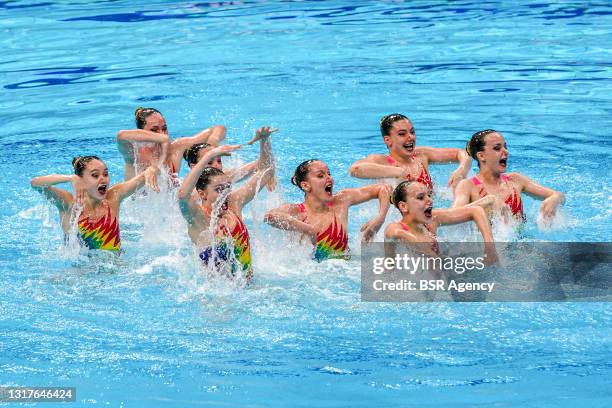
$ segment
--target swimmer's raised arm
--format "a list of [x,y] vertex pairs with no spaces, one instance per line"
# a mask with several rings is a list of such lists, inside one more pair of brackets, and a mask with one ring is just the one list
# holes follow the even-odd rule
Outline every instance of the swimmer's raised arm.
[[135,142],[150,143],[156,143],[160,144],[162,149],[158,165],[162,165],[164,163],[167,156],[170,143],[169,136],[165,133],[160,133],[142,129],[133,129],[131,130],[120,130],[117,134],[117,143],[118,149],[124,159],[125,164],[124,169],[124,179],[128,180],[134,177],[136,172],[134,166],[136,159],[133,143]]
[[194,189],[203,170],[207,167],[209,167],[208,163],[216,157],[239,149],[242,145],[222,145],[209,150],[205,154],[191,169],[181,184],[178,193],[179,200],[189,200]]
[[225,173],[233,182],[237,182],[241,181],[250,176],[257,170],[258,166],[258,160],[245,164],[237,168],[232,169],[225,172]]
[[473,184],[469,179],[465,179],[460,181],[454,191],[454,200],[452,206],[453,208],[458,207],[467,206],[470,202],[471,188]]
[[428,161],[434,163],[455,162],[459,162],[459,166],[457,168],[451,175],[448,182],[449,186],[454,188],[460,181],[466,177],[472,165],[472,159],[464,149],[450,148],[417,147],[415,150],[420,153],[424,154]]
[[543,200],[540,210],[540,213],[546,218],[554,216],[559,205],[563,204],[565,202],[565,198],[564,194],[560,192],[541,185],[523,175],[517,173],[513,173],[514,178],[518,180],[521,185],[524,192],[533,197],[538,198]]
[[164,133],[159,133],[142,129],[134,129],[130,130],[120,130],[117,134],[117,142],[118,148],[127,163],[128,162],[133,163],[135,159],[132,143],[136,142],[153,143],[160,143],[158,144],[168,143],[170,140],[168,135]]
[[120,202],[131,195],[140,187],[144,185],[149,185],[156,192],[160,191],[157,182],[157,176],[159,173],[159,167],[151,166],[146,168],[143,172],[128,180],[121,183],[116,184],[109,189],[108,194],[110,200],[116,199]]
[[72,204],[74,199],[72,194],[68,191],[53,186],[62,183],[72,183],[74,187],[78,182],[78,176],[74,175],[65,175],[53,174],[55,175],[40,176],[32,178],[31,185],[34,189],[40,192],[49,200],[61,211],[67,211]]
[[349,173],[352,177],[370,179],[385,178],[405,178],[409,174],[407,170],[397,166],[389,165],[380,163],[382,155],[375,154],[359,160],[352,164],[349,169]]
[[380,184],[370,185],[362,187],[343,190],[338,194],[338,199],[347,201],[350,206],[362,203],[375,198],[379,198],[379,210],[378,215],[373,218],[362,226],[360,230],[363,234],[363,239],[366,243],[373,238],[384,222],[390,205],[390,197],[392,190],[391,186],[387,184],[381,183]]
[[451,225],[473,220],[477,226],[482,236],[485,243],[485,252],[490,262],[493,262],[497,257],[493,243],[494,241],[489,221],[483,208],[479,206],[471,206],[467,207],[461,207],[445,209],[438,209],[431,211],[435,222],[444,225]]
[[213,146],[219,145],[221,141],[225,139],[226,133],[226,127],[222,125],[214,125],[192,136],[178,138],[171,143],[173,154],[177,155],[181,157],[186,149],[195,144],[203,143],[207,143]]
[[254,198],[256,192],[265,186],[274,176],[275,171],[274,166],[274,161],[270,139],[270,135],[278,130],[270,127],[262,127],[257,129],[256,134],[252,140],[247,143],[250,145],[260,140],[260,155],[257,161],[257,171],[243,186],[231,193],[232,202],[241,209]]

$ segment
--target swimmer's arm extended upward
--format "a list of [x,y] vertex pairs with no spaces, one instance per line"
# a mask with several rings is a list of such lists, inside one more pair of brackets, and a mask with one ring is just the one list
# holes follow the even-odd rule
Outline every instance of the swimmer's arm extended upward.
[[257,169],[258,165],[258,161],[256,159],[255,161],[248,163],[236,168],[226,171],[225,174],[232,179],[232,182],[238,182],[243,180],[252,175]]
[[466,177],[472,165],[472,159],[464,149],[450,148],[416,147],[416,151],[424,154],[429,162],[436,163],[459,162],[459,166],[457,168],[451,175],[448,182],[448,186],[455,188],[457,184]]
[[203,170],[207,167],[209,167],[208,163],[216,157],[223,155],[224,153],[228,153],[240,149],[242,145],[224,145],[213,148],[205,153],[205,154],[189,172],[181,184],[178,193],[178,197],[180,201],[185,200],[189,200],[194,189]]
[[277,130],[269,127],[262,127],[257,130],[255,137],[247,144],[252,144],[260,140],[260,154],[257,163],[257,171],[243,186],[231,193],[230,198],[232,203],[240,210],[254,198],[255,194],[273,178],[275,173],[273,153],[270,139],[270,135]]
[[161,154],[158,166],[162,166],[165,162],[170,144],[170,140],[168,134],[154,132],[142,129],[135,129],[131,130],[120,130],[117,134],[117,143],[118,149],[124,159],[125,164],[124,169],[124,180],[128,180],[134,177],[136,172],[134,167],[136,159],[133,143],[135,142],[150,143],[159,143],[161,146]]
[[225,139],[226,133],[226,127],[222,125],[215,125],[201,131],[194,135],[189,137],[183,137],[175,139],[171,144],[173,149],[181,149],[180,155],[182,156],[183,151],[187,148],[195,144],[202,143],[208,143],[213,146],[217,146],[221,141]]
[[375,198],[379,200],[379,214],[373,218],[362,226],[360,231],[363,233],[363,239],[366,243],[373,238],[384,222],[390,205],[390,196],[392,189],[388,184],[381,183],[362,187],[342,190],[338,195],[338,199],[347,201],[349,206],[360,204]]
[[160,144],[169,143],[170,140],[168,134],[154,132],[142,129],[134,129],[132,130],[120,130],[117,134],[117,142],[118,148],[124,159],[127,163],[133,164],[135,160],[133,145],[134,142],[153,143],[158,143]]
[[72,183],[75,187],[78,182],[78,176],[74,175],[62,175],[57,174],[53,175],[41,176],[32,178],[31,185],[34,189],[40,192],[49,200],[61,211],[67,211],[72,204],[73,200],[73,196],[69,191],[55,187],[53,185],[64,183]]
[[160,191],[157,181],[157,176],[159,173],[159,168],[152,166],[148,167],[141,173],[124,182],[113,185],[109,190],[108,194],[110,199],[116,199],[120,202],[131,195],[140,187],[144,185],[150,185],[153,191],[158,192]]
[[465,179],[460,181],[454,191],[454,200],[452,206],[453,208],[465,206],[470,203],[471,189],[473,184],[469,179]]
[[473,220],[477,226],[483,238],[485,245],[485,252],[489,261],[492,262],[497,259],[492,231],[489,221],[483,208],[477,205],[473,206],[467,206],[454,208],[440,209],[433,210],[432,214],[436,223],[444,225],[450,225],[457,224]]

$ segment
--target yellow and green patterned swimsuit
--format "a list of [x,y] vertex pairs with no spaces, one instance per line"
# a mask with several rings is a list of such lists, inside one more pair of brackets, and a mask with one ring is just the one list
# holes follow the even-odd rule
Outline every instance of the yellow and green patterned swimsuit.
[[[317,234],[315,247],[313,253],[313,259],[319,262],[328,259],[346,259],[350,258],[348,244],[348,232],[343,228],[342,224],[338,222],[334,213],[334,220],[324,231]],[[306,214],[306,209],[304,203],[297,204],[297,205],[301,213]],[[303,221],[306,222],[306,216]]]
[[112,251],[120,251],[120,232],[117,218],[112,216],[110,208],[107,203],[107,210],[106,215],[99,219],[94,221],[88,216],[81,216],[78,221],[78,233],[80,242],[88,248]]

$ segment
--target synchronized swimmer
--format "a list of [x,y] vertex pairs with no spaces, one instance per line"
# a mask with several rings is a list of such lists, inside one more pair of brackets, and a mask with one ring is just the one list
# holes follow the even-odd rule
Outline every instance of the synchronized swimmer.
[[[226,128],[221,125],[216,125],[199,132],[195,136],[179,138],[171,142],[167,125],[162,113],[153,108],[144,108],[138,107],[135,112],[135,118],[137,129],[127,130],[120,130],[117,135],[117,142],[118,148],[124,159],[124,180],[130,179],[141,170],[153,165],[166,167],[173,178],[177,179],[180,168],[181,158],[186,150],[193,145],[199,143],[209,143],[216,146],[226,137]],[[144,145],[138,146],[133,145],[139,142]]]
[[297,231],[309,237],[314,246],[313,258],[317,261],[333,258],[342,258],[347,259],[349,255],[348,240],[348,213],[349,207],[377,198],[379,202],[379,214],[374,218],[362,226],[364,241],[369,241],[378,231],[384,222],[389,206],[391,187],[385,184],[379,184],[342,190],[334,195],[333,191],[334,181],[327,166],[324,162],[314,159],[303,162],[298,166],[292,179],[292,183],[304,192],[304,202],[297,204],[286,204],[268,212],[263,220],[278,229]]
[[[362,241],[371,241],[384,223],[392,202],[403,218],[389,224],[384,231],[385,241],[402,242],[432,256],[438,256],[437,228],[441,225],[473,221],[480,231],[489,263],[497,259],[489,216],[501,216],[501,220],[525,222],[521,196],[522,192],[542,199],[541,214],[548,220],[565,200],[562,193],[540,185],[518,173],[506,174],[508,151],[502,134],[490,129],[475,133],[465,149],[451,148],[416,147],[416,137],[413,125],[405,115],[391,114],[381,118],[380,129],[389,155],[373,154],[354,163],[349,170],[353,177],[373,179],[396,179],[399,183],[395,189],[385,183],[345,189],[334,194],[334,180],[327,165],[318,159],[307,160],[297,167],[291,182],[304,192],[304,202],[296,204],[285,204],[266,213],[263,221],[278,229],[297,232],[313,244],[312,258],[317,261],[349,258],[349,207],[375,199],[379,202],[378,214],[361,227]],[[76,157],[73,161],[74,175],[35,176],[30,183],[58,208],[63,232],[69,237],[72,220],[76,220],[78,240],[84,248],[120,252],[119,208],[121,201],[146,184],[156,192],[160,192],[157,179],[161,170],[169,174],[172,187],[178,190],[179,208],[188,225],[188,234],[203,263],[230,276],[240,275],[248,281],[253,273],[249,233],[242,217],[242,210],[264,186],[273,191],[276,182],[271,136],[277,129],[260,127],[247,145],[260,144],[259,159],[234,169],[224,169],[221,159],[240,149],[242,145],[218,145],[227,136],[225,127],[217,124],[193,136],[170,140],[166,123],[161,113],[153,108],[138,108],[135,113],[137,129],[119,131],[117,137],[118,147],[125,161],[124,181],[111,187],[107,166],[96,156]],[[458,162],[459,166],[450,176],[447,184],[455,190],[452,208],[433,209],[433,185],[428,165],[441,162]],[[191,169],[181,184],[177,179],[182,157]],[[477,161],[479,170],[476,176],[465,180],[473,159]],[[73,193],[54,186],[62,183],[72,183]],[[233,184],[241,181],[241,187],[232,188]]]

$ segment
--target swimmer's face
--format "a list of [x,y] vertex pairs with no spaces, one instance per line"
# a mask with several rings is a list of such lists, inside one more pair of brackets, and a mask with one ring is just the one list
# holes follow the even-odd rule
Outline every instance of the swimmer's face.
[[329,202],[333,197],[333,189],[334,181],[326,164],[320,161],[315,161],[309,164],[306,180],[301,183],[301,187],[306,193],[314,195],[317,198],[325,202]]
[[87,165],[80,177],[88,195],[94,199],[101,200],[105,198],[108,190],[110,181],[107,167],[101,160],[91,160]]
[[404,199],[398,203],[399,208],[402,215],[409,214],[414,222],[421,223],[431,223],[433,219],[432,215],[433,205],[432,192],[426,185],[416,182],[414,182],[406,187]]
[[392,152],[400,156],[410,156],[414,154],[416,142],[416,135],[414,127],[410,121],[406,119],[402,119],[393,123],[389,135],[385,135],[383,139],[390,152]]
[[219,205],[218,200],[224,200],[221,206],[221,211],[227,211],[229,195],[231,192],[231,181],[229,177],[225,175],[220,175],[216,176],[212,176],[209,183],[203,191],[198,191],[202,199],[203,199],[211,203],[213,207]]
[[[207,166],[215,168],[219,170],[223,171],[223,166],[221,158],[221,156],[217,156],[210,161],[208,162]],[[213,148],[213,146],[208,147],[200,149],[198,152],[198,161],[202,159],[202,158],[207,152]]]
[[478,151],[477,156],[480,166],[485,166],[495,173],[503,173],[507,171],[508,150],[504,139],[502,135],[496,132],[485,136],[484,150],[479,152]]
[[153,113],[146,118],[146,122],[143,128],[144,129],[155,133],[168,134],[168,129],[165,120],[161,114],[157,113]]

